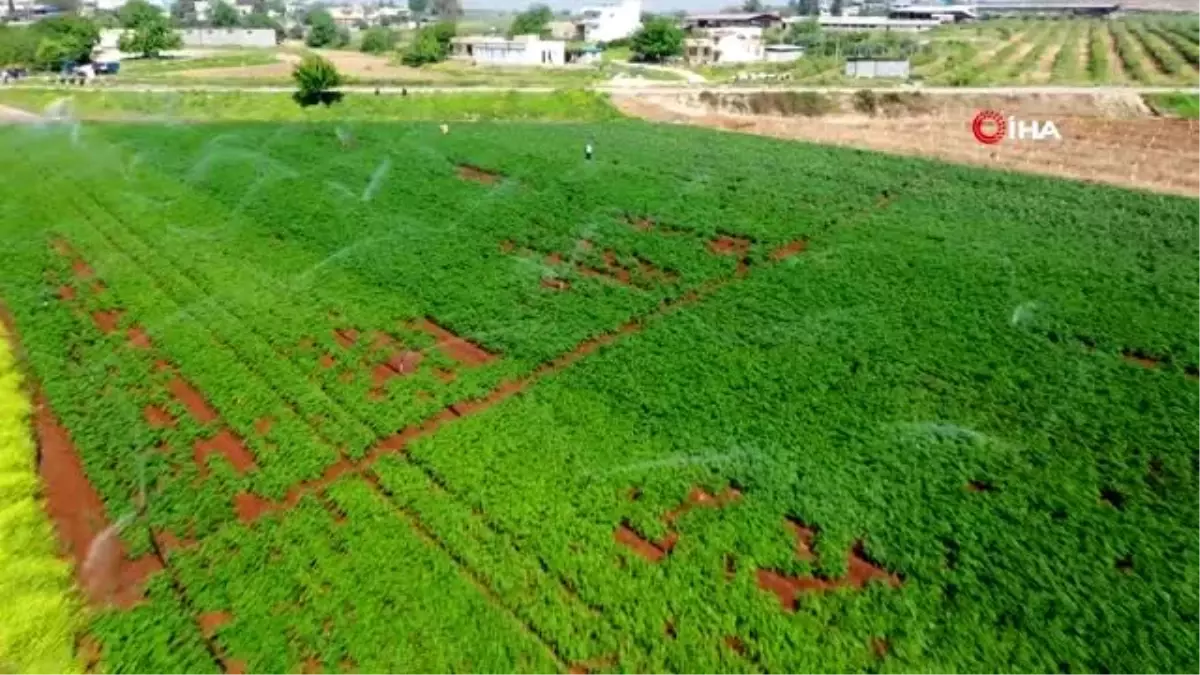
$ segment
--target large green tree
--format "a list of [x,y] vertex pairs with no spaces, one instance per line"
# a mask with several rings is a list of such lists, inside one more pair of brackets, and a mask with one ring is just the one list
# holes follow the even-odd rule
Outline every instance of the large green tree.
[[145,0],[129,0],[118,10],[117,14],[121,27],[132,30],[142,23],[162,18],[162,13],[161,9]]
[[340,40],[338,28],[330,13],[322,8],[308,13],[306,21],[310,27],[306,39],[306,45],[316,48],[337,46]]
[[429,4],[429,0],[408,0],[408,9],[415,15],[422,15],[427,11]]
[[456,35],[457,27],[453,22],[439,22],[419,29],[414,40],[404,52],[402,59],[406,65],[419,66],[444,60],[449,52],[450,48],[450,40]]
[[642,28],[631,37],[631,49],[637,60],[643,61],[660,62],[672,56],[676,56],[682,53],[683,49],[684,33],[673,20],[662,17],[657,17],[645,23]]
[[509,36],[530,34],[539,35],[545,30],[547,25],[553,17],[553,13],[549,7],[543,4],[533,4],[525,11],[518,14],[514,19],[508,32]]
[[84,62],[90,61],[92,51],[100,40],[99,28],[94,22],[87,18],[75,15],[67,15],[46,19],[36,23],[30,28],[38,37],[39,43],[36,60],[39,67],[54,68],[67,61]]
[[305,56],[299,65],[293,70],[293,78],[298,86],[297,98],[303,105],[318,102],[328,103],[335,99],[333,90],[342,84],[342,78],[333,63],[315,53]]
[[241,16],[233,6],[226,2],[218,0],[211,10],[211,24],[215,27],[236,27],[240,24]]
[[394,32],[382,26],[377,26],[368,29],[363,35],[360,47],[360,51],[368,53],[379,54],[390,51],[394,48],[396,41],[396,36]]
[[179,33],[174,30],[167,19],[159,15],[152,18],[143,18],[130,30],[125,32],[119,39],[118,46],[122,52],[131,52],[140,54],[147,59],[159,56],[164,51],[181,48],[182,44],[182,38]]

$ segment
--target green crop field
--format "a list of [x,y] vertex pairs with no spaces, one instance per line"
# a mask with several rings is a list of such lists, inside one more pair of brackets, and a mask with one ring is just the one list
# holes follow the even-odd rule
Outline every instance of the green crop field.
[[1009,19],[942,27],[932,31],[930,44],[913,58],[914,74],[931,84],[948,85],[1116,84],[1196,86],[1200,83],[1197,54],[1200,31],[1194,16],[1147,15],[1118,19]]
[[[14,168],[0,184],[0,297],[12,315],[28,375],[48,402],[39,419],[60,454],[75,451],[91,489],[46,490],[74,532],[98,534],[105,522],[123,524],[111,570],[84,568],[93,607],[80,657],[108,672],[516,671],[633,672],[1021,671],[1196,672],[1199,625],[1197,508],[1198,225],[1196,200],[682,127],[619,121],[584,123],[398,123],[44,125],[0,128],[0,150]],[[95,502],[90,520],[71,515]]]

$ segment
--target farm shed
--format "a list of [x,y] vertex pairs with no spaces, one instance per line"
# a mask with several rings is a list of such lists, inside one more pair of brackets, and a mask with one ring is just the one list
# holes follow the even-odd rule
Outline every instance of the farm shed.
[[873,59],[852,59],[846,61],[845,74],[848,77],[887,78],[908,78],[910,73],[910,64],[907,59],[899,60]]
[[764,60],[768,62],[788,62],[797,60],[804,56],[805,50],[803,46],[798,45],[780,44],[774,45],[766,45],[764,48]]

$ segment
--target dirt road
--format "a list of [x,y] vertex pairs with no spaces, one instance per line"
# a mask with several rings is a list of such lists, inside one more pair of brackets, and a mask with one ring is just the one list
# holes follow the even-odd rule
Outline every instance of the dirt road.
[[[1136,97],[1106,99],[1103,95],[1091,104],[1063,102],[1062,97],[1028,97],[1000,96],[947,99],[945,105],[920,113],[887,117],[840,111],[813,117],[736,114],[670,96],[613,96],[617,106],[627,114],[656,121],[687,124],[782,138],[848,146],[897,154],[925,156],[955,162],[1064,177],[1196,197],[1200,192],[1200,125],[1195,120],[1153,118]],[[971,133],[970,121],[980,107],[990,107],[1022,119],[1053,119],[1062,136],[1062,141],[1005,141],[995,145],[980,144]]]

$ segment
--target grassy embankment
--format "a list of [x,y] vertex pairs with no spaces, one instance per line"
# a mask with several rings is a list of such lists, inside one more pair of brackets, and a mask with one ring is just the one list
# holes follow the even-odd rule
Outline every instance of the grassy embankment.
[[[284,93],[225,92],[143,92],[81,91],[69,93],[70,105],[76,116],[88,119],[168,119],[222,121],[241,120],[281,121],[315,121],[482,120],[497,119],[601,121],[621,116],[604,95],[582,91],[431,94],[404,97],[350,94],[334,105],[302,107]],[[37,112],[63,97],[64,92],[53,90],[11,89],[0,92],[0,104]]]

